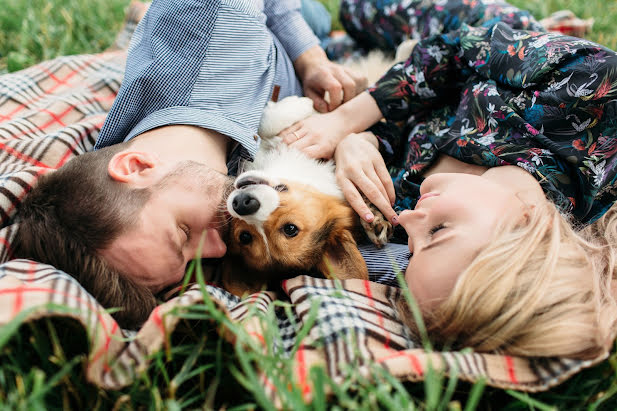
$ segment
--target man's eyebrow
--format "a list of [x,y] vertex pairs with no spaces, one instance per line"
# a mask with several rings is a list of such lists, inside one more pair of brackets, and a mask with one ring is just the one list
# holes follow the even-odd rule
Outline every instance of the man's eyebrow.
[[184,262],[184,255],[182,251],[182,245],[177,243],[174,238],[173,233],[172,231],[167,231],[167,235],[168,239],[171,249],[175,251],[178,258],[181,262]]

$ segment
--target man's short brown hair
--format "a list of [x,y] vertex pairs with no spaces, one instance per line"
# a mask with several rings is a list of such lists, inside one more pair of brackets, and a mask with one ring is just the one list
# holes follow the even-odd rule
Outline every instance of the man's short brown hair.
[[152,194],[149,189],[132,189],[110,177],[107,171],[108,164],[112,156],[130,144],[122,143],[75,157],[62,167],[41,177],[31,192],[27,195],[17,211],[18,229],[12,246],[14,258],[25,258],[49,264],[71,275],[106,308],[118,307],[122,309],[112,314],[118,323],[125,328],[134,328],[143,323],[156,304],[155,296],[147,287],[137,284],[126,275],[114,269],[99,255],[99,251],[107,246],[123,232],[134,225],[139,213]]

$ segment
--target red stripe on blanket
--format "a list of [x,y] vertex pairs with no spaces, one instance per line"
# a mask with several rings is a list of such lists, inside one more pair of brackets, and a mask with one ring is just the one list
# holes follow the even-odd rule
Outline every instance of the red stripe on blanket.
[[[53,78],[56,83],[53,87],[48,90],[43,90],[44,93],[27,102],[32,105],[49,96],[57,88],[75,75],[92,65],[93,61],[97,59],[96,55],[83,63],[83,65],[76,70],[71,71],[64,79],[60,80],[51,72],[43,66],[37,66],[42,72]],[[13,116],[24,109],[28,108],[30,105],[21,104],[9,113],[5,115],[0,114],[0,121],[11,120]],[[116,98],[114,96],[104,97],[106,98],[95,99],[97,101],[105,101]],[[120,52],[109,52],[109,55],[120,54]],[[17,138],[25,133],[21,133],[19,136],[13,136],[13,138]]]
[[[39,287],[30,287],[20,286],[22,287],[0,289],[0,295],[15,293],[23,300],[23,294],[34,292],[44,292],[50,294],[58,294],[68,298],[72,298],[80,304],[84,305],[91,311],[96,313],[98,319],[97,324],[99,324],[103,330],[103,334],[106,340],[106,346],[102,347],[99,351],[92,356],[92,363],[99,359],[101,355],[103,355],[106,350],[112,335],[118,330],[118,324],[113,320],[111,332],[108,331],[106,325],[108,321],[106,321],[99,311],[100,307],[91,305],[88,300],[81,299],[70,293],[64,292],[59,292],[53,288]],[[34,266],[37,263],[33,263]]]
[[306,361],[304,355],[305,350],[303,345],[301,345],[297,352],[298,373],[299,379],[299,383],[302,390],[303,395],[306,400],[308,400],[311,393],[311,388],[307,382],[307,378]]
[[16,289],[15,288],[16,293],[15,295],[15,299],[13,303],[12,317],[15,317],[21,310],[23,306],[23,292],[25,288],[23,286]]
[[0,114],[0,121],[4,121],[11,120],[14,115],[25,108],[27,107],[23,104],[22,104],[18,106],[9,113],[5,115]]
[[58,87],[62,85],[66,85],[70,87],[67,83],[67,81],[77,74],[81,72],[82,70],[90,65],[93,59],[87,60],[89,61],[84,62],[84,66],[79,68],[78,70],[73,70],[62,79],[59,79],[55,74],[44,67],[41,67],[41,71],[46,74],[57,83],[54,86],[47,90],[43,90],[48,94],[52,94]]
[[[22,286],[15,289],[15,299],[13,305],[12,317],[14,317],[22,310],[23,306],[23,294],[27,287]],[[30,279],[30,281],[34,278],[35,274],[36,262],[30,262],[28,271],[28,275]]]
[[41,130],[44,130],[52,124],[57,123],[64,127],[67,125],[62,121],[62,118],[66,116],[68,113],[74,109],[74,106],[69,106],[69,107],[59,114],[59,116],[57,115],[53,112],[49,110],[45,109],[41,109],[41,112],[47,113],[52,119],[46,123],[41,127],[40,126]]
[[262,345],[265,345],[265,340],[264,336],[259,333],[255,332],[249,332],[248,334],[251,336],[255,337],[259,340]]
[[8,154],[23,161],[39,167],[47,168],[51,168],[51,167],[30,156],[27,155],[5,144],[0,142],[0,150],[4,151]]
[[7,261],[12,259],[14,258],[11,243],[4,237],[0,237],[0,245],[6,249],[6,251]]
[[[55,168],[59,168],[63,165],[70,159],[74,156],[74,152],[77,146],[81,144],[87,136],[89,136],[92,131],[91,129],[86,129],[85,131],[81,132],[78,139],[75,139],[69,150],[66,151],[64,155],[60,160],[55,166]],[[95,126],[100,130],[103,124],[102,121],[100,127],[97,123]],[[103,120],[104,122],[105,115],[103,115]]]
[[391,359],[395,359],[400,357],[404,357],[409,359],[414,372],[421,377],[423,374],[423,368],[421,363],[415,355],[404,351],[396,351],[389,355],[376,359],[376,362],[381,363],[385,362]]
[[152,319],[152,320],[155,324],[163,336],[165,335],[165,329],[162,318],[160,314],[160,307],[162,306],[158,305],[152,312],[150,316],[149,320]]
[[389,344],[391,337],[389,332],[384,325],[384,320],[381,314],[375,306],[375,304],[370,286],[370,281],[364,281],[364,286],[366,294],[369,299],[369,304],[378,318],[378,323],[380,327],[385,333],[385,341],[383,342],[384,348],[389,349]]
[[422,365],[416,356],[412,354],[407,354],[407,356],[410,360],[411,364],[414,369],[414,370],[419,376],[423,376],[423,369]]
[[511,382],[515,384],[518,384],[518,380],[515,374],[515,368],[513,358],[509,356],[504,356],[504,358],[506,365],[509,377]]
[[[116,332],[118,328],[118,324],[114,321],[112,325],[112,329],[108,333],[105,326],[105,322],[99,317],[99,321],[105,332],[105,341],[103,345],[93,356],[91,362],[94,363],[100,359],[109,349],[109,347],[111,340],[111,336]],[[107,361],[103,364],[103,368],[105,372],[110,372],[110,367]]]

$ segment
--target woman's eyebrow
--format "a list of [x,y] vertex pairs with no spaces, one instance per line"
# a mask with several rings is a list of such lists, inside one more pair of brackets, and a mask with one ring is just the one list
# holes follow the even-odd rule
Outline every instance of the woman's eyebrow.
[[434,241],[431,241],[427,246],[423,247],[420,251],[423,252],[431,249],[437,246],[447,242],[453,239],[455,237],[454,233],[449,235],[444,235]]

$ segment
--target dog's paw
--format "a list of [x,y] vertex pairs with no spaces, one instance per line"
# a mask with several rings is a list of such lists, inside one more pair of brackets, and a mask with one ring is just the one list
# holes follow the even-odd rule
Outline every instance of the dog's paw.
[[260,122],[258,133],[262,139],[267,139],[277,135],[286,128],[303,119],[308,117],[315,112],[313,108],[313,101],[307,97],[289,96],[277,102],[269,101],[264,109]]
[[393,226],[374,205],[370,204],[369,206],[374,216],[373,222],[367,222],[363,219],[361,219],[361,224],[367,236],[372,243],[379,248],[381,248],[386,245],[393,233]]

